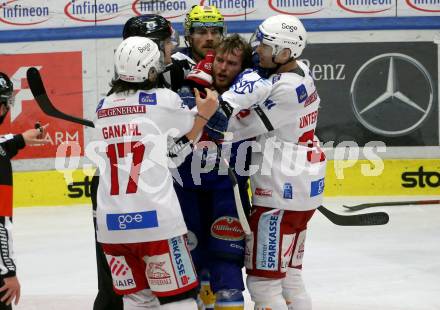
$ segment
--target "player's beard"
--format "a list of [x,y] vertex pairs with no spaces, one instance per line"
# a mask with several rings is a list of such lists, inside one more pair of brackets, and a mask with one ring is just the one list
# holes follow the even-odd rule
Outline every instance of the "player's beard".
[[200,59],[199,61],[205,58],[206,54],[210,51],[213,51],[214,49],[213,45],[211,44],[207,44],[199,48],[193,48],[193,50],[197,55]]

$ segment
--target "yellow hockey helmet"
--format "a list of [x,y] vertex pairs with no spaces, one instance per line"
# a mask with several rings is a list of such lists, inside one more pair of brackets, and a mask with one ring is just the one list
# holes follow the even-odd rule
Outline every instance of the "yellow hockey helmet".
[[185,18],[184,26],[185,32],[185,36],[189,36],[192,32],[192,29],[198,27],[217,27],[222,28],[223,35],[225,31],[225,25],[223,16],[218,9],[214,6],[206,6],[194,5],[191,9],[187,14]]

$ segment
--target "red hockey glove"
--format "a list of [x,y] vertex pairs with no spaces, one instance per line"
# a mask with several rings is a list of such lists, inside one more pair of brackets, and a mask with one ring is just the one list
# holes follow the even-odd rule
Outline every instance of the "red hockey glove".
[[212,68],[215,56],[214,51],[209,51],[206,55],[204,59],[197,63],[195,67],[190,71],[186,78],[188,80],[192,81],[196,84],[200,86],[206,87],[210,87],[213,81],[212,74]]

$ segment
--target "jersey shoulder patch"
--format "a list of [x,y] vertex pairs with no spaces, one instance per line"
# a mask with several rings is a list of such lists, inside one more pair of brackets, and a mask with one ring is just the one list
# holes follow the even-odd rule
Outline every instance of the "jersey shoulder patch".
[[96,112],[98,112],[103,106],[105,98],[102,98],[98,103],[97,107],[96,108]]
[[143,91],[139,92],[139,104],[144,105],[157,105],[157,97],[155,92],[151,93],[141,92]]

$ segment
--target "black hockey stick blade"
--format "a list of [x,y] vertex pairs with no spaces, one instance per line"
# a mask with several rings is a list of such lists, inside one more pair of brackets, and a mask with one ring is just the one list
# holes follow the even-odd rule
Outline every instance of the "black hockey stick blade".
[[419,200],[417,201],[400,201],[386,202],[382,202],[366,203],[350,206],[343,205],[344,208],[346,208],[346,211],[355,211],[362,210],[368,208],[375,207],[396,206],[418,205],[425,205],[440,204],[440,200]]
[[29,87],[39,106],[44,113],[50,116],[86,126],[90,127],[94,127],[93,122],[85,119],[66,114],[58,110],[52,103],[48,96],[46,91],[40,74],[38,69],[32,67],[27,70],[27,79]]
[[322,206],[317,209],[333,223],[340,226],[363,226],[384,225],[389,222],[389,215],[384,212],[376,212],[363,214],[349,215],[341,215],[333,212]]

